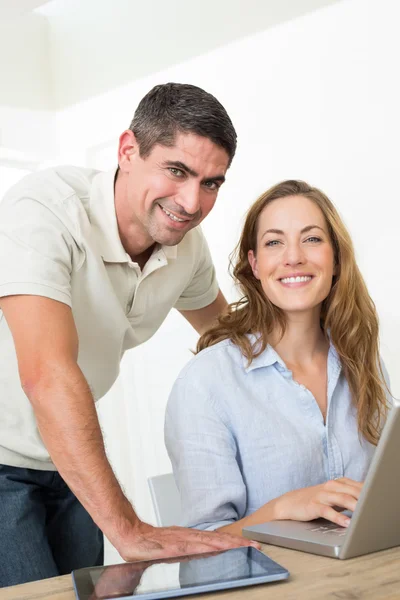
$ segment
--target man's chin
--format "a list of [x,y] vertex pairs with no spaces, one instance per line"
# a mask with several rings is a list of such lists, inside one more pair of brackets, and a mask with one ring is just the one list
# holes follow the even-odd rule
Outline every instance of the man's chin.
[[157,236],[154,239],[158,244],[166,246],[174,246],[180,243],[188,232],[186,231],[184,232],[175,232],[168,235],[169,234],[162,234]]
[[194,227],[192,226],[184,229],[180,231],[179,230],[165,229],[160,230],[156,231],[153,237],[154,241],[162,245],[169,246],[174,246],[180,243],[188,232]]

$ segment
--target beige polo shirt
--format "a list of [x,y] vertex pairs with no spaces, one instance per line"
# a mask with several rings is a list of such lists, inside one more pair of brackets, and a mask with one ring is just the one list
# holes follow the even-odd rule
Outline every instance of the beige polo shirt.
[[[176,247],[156,246],[143,270],[129,258],[120,241],[114,205],[114,184],[115,170],[106,173],[73,167],[60,167],[27,176],[9,191],[0,203],[0,296],[27,294],[45,296],[71,306],[79,337],[79,352],[78,363],[90,386],[95,400],[101,398],[111,387],[118,376],[120,361],[125,351],[144,342],[156,332],[172,307],[182,310],[203,308],[215,300],[218,292],[215,272],[204,236],[199,228],[191,230]],[[0,310],[0,464],[51,470],[56,469],[40,437],[31,405],[21,387],[12,335]]]

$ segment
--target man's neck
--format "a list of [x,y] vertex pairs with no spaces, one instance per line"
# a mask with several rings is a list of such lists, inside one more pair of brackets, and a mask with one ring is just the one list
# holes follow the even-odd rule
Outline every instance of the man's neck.
[[154,249],[154,244],[142,253],[138,255],[130,255],[131,260],[139,265],[141,269],[142,270],[152,254]]
[[121,175],[117,173],[114,182],[114,202],[119,235],[122,244],[127,254],[131,257],[132,261],[136,262],[143,268],[153,251],[155,245],[154,241],[143,228],[141,224],[133,219],[132,211],[127,200],[126,186]]

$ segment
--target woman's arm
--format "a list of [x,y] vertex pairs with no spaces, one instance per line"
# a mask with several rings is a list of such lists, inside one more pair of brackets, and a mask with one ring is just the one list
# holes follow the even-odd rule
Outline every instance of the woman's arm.
[[340,478],[318,485],[291,491],[269,502],[250,515],[224,527],[219,528],[219,531],[240,535],[244,527],[275,520],[290,520],[307,521],[321,517],[331,521],[342,527],[347,527],[351,520],[340,511],[346,509],[354,512],[363,484],[347,478]]
[[233,433],[210,394],[210,386],[218,399],[218,389],[212,375],[207,377],[195,358],[181,377],[175,383],[171,392],[167,407],[165,425],[165,442],[172,463],[175,479],[181,495],[182,515],[182,525],[206,529],[215,529],[238,520],[245,514],[247,493],[237,460],[237,449]]

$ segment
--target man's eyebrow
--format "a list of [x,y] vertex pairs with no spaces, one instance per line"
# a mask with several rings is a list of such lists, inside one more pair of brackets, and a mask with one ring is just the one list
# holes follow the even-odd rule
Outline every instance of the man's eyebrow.
[[202,183],[216,182],[220,182],[222,184],[225,180],[225,176],[221,174],[222,175],[215,175],[217,176],[207,178],[202,181]]
[[165,165],[167,166],[176,168],[186,172],[189,174],[194,177],[198,177],[199,174],[195,171],[180,161],[165,161]]
[[[164,165],[171,167],[179,169],[185,172],[194,177],[198,177],[200,175],[184,163],[180,161],[165,161]],[[205,178],[202,183],[214,182],[219,182],[223,183],[225,180],[225,176],[222,174],[211,177]]]
[[[314,225],[309,225],[303,228],[300,233],[306,233],[313,229],[319,229],[325,233],[325,231],[322,227],[312,224]],[[261,240],[266,234],[270,233],[280,235],[284,235],[284,231],[283,230],[275,229],[267,229],[263,234]]]

